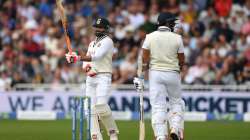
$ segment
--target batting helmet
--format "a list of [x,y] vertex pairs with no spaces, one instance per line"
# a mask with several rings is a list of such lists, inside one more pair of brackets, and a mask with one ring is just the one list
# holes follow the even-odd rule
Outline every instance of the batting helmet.
[[97,18],[94,24],[93,23],[93,27],[99,28],[103,28],[107,30],[109,29],[110,25],[109,21],[107,19],[103,18]]
[[167,12],[162,12],[164,13],[160,13],[157,20],[158,21],[158,25],[162,26],[160,25],[166,25],[166,23],[173,22],[178,19],[176,17],[174,14]]

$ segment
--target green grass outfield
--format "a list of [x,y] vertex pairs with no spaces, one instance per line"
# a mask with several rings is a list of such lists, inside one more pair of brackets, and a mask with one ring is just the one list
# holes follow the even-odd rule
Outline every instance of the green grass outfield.
[[[71,120],[46,121],[24,121],[4,120],[0,120],[0,140],[71,140]],[[250,123],[238,122],[222,122],[213,121],[209,122],[186,122],[185,127],[185,140],[250,140]],[[120,130],[119,140],[138,140],[138,121],[118,121],[118,126]],[[150,123],[149,121],[146,121],[146,140],[153,140],[153,135]],[[109,139],[105,136],[104,140],[108,140]]]

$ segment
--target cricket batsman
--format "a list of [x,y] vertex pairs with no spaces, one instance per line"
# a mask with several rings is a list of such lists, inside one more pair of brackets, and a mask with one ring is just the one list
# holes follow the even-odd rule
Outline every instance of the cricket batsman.
[[[184,48],[182,38],[181,36],[173,32],[175,24],[176,18],[173,14],[166,12],[164,13],[160,13],[158,17],[158,30],[146,35],[142,48],[142,63],[143,71],[149,69],[149,83],[150,103],[152,107],[152,116],[151,120],[152,126],[156,140],[179,140],[183,139],[184,121],[184,110],[185,104],[181,96],[181,83],[180,72],[183,66],[184,62]],[[137,90],[142,90],[144,86],[144,82],[143,77],[134,77],[134,84]],[[168,105],[166,98],[168,97],[169,101]],[[166,122],[169,122],[169,126],[167,126]],[[170,109],[168,114],[168,108]]]
[[98,18],[93,25],[96,37],[94,41],[89,44],[88,50],[86,55],[77,55],[75,52],[66,54],[66,58],[69,63],[74,63],[78,61],[83,61],[83,68],[87,74],[86,85],[86,96],[91,97],[91,110],[92,108],[91,117],[91,140],[103,140],[98,121],[98,117],[99,117],[106,129],[111,140],[118,140],[118,136],[117,136],[119,132],[116,124],[112,115],[111,109],[107,103],[109,94],[111,89],[112,63],[112,59],[114,47],[113,41],[109,36],[109,32],[110,24],[108,20],[104,18]]

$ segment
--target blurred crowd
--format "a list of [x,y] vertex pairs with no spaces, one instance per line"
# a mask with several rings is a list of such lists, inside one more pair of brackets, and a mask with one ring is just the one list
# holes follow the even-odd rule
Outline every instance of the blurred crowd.
[[[69,33],[72,43],[73,49],[78,52],[86,52],[88,45],[95,37],[92,31],[91,26],[94,20],[99,16],[108,18],[112,25],[111,34],[116,47],[114,59],[113,72],[113,83],[120,84],[128,84],[132,83],[132,78],[136,75],[137,61],[137,55],[146,34],[151,32],[157,29],[157,17],[159,12],[166,11],[174,13],[179,19],[176,28],[178,28],[178,33],[182,35],[185,47],[186,63],[181,74],[183,83],[188,84],[223,84],[227,85],[236,84],[244,84],[249,83],[250,79],[250,0],[65,0],[64,7],[66,8],[69,28]],[[55,0],[0,0],[0,87],[12,87],[19,83],[42,83],[55,85],[62,83],[77,83],[84,82],[86,77],[81,68],[81,63],[75,64],[67,64],[64,56],[67,51],[63,34],[63,30],[60,20],[60,15],[55,5]]]

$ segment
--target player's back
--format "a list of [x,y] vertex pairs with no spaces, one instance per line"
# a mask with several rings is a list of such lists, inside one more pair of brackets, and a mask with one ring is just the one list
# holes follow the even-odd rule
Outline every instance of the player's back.
[[150,56],[150,69],[154,70],[169,71],[180,71],[178,58],[177,54],[179,49],[182,44],[182,40],[180,35],[174,33],[166,30],[158,30],[150,34],[148,34],[146,38],[147,38],[149,42]]

